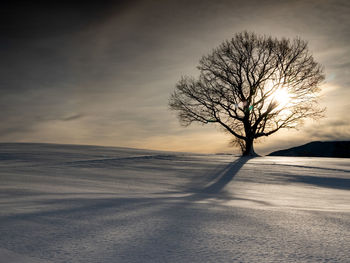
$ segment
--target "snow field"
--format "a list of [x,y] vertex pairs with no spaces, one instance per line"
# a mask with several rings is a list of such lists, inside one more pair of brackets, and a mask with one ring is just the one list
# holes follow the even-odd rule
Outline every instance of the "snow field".
[[225,155],[201,155],[106,147],[39,144],[0,144],[0,262],[205,262],[349,262],[350,226],[350,159],[267,157],[249,159]]

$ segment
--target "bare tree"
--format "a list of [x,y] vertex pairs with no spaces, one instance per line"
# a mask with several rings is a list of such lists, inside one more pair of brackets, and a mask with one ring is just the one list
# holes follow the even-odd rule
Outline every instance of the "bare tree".
[[198,78],[190,77],[182,77],[176,86],[175,90],[171,95],[169,103],[171,109],[177,111],[179,119],[182,125],[187,126],[194,122],[205,124],[210,123],[217,123],[227,132],[235,136],[235,144],[241,147],[243,155],[255,155],[253,144],[255,139],[272,134],[283,128],[297,128],[305,118],[318,118],[323,116],[324,109],[320,108],[318,104],[320,85],[324,79],[323,69],[320,64],[315,61],[307,46],[306,42],[298,38],[291,40],[283,38],[279,39],[266,36],[260,36],[253,33],[244,32],[236,34],[230,41],[225,41],[209,55],[201,57],[198,68],[200,73]]

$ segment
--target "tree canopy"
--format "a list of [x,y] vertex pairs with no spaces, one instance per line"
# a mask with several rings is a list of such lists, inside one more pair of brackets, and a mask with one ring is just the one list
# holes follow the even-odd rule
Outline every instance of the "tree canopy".
[[255,139],[272,134],[283,128],[296,128],[307,118],[318,118],[323,115],[324,109],[319,107],[318,103],[319,99],[320,85],[324,79],[323,67],[316,62],[308,49],[308,43],[298,38],[292,40],[284,38],[279,39],[264,35],[260,36],[254,33],[243,32],[235,34],[233,38],[225,41],[208,55],[202,57],[198,65],[199,74],[198,78],[185,76],[179,80],[174,91],[171,95],[169,102],[170,108],[176,111],[182,125],[187,126],[194,122],[205,124],[210,123],[215,123],[219,125],[226,131],[234,136],[236,143],[242,147],[243,155],[255,155],[253,144]]

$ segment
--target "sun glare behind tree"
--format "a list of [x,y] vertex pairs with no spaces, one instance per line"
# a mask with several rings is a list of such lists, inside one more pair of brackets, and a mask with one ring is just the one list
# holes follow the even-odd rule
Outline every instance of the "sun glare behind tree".
[[241,147],[243,155],[255,155],[253,144],[255,139],[272,134],[283,128],[295,128],[303,123],[306,118],[318,118],[323,116],[324,109],[318,106],[320,85],[324,79],[322,66],[316,62],[308,50],[307,43],[299,38],[292,40],[283,38],[279,39],[266,36],[259,36],[253,33],[244,32],[236,34],[230,41],[225,41],[209,55],[201,57],[198,68],[200,73],[198,78],[188,77],[182,77],[171,96],[169,102],[170,108],[178,113],[179,120],[185,127],[196,121],[203,124],[214,123],[218,124],[227,132],[234,136],[235,144]]
[[290,96],[288,90],[284,88],[280,88],[280,89],[275,92],[274,91],[273,98],[277,103],[278,105],[278,107],[282,107],[282,108],[287,105],[290,101]]

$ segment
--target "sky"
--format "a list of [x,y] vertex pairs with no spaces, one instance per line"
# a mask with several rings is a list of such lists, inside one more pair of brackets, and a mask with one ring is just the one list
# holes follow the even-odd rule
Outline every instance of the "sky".
[[346,0],[277,1],[195,0],[180,1],[164,0],[141,0],[137,1],[97,1],[93,2],[63,1],[8,1],[3,4],[0,11],[0,142],[39,142],[114,146],[207,153],[229,152],[236,151],[228,144],[232,138],[213,124],[184,127],[180,125],[175,113],[169,110],[168,99],[182,75],[199,75],[196,67],[201,57],[208,54],[223,41],[244,30],[276,37],[301,38],[308,41],[310,50],[316,60],[324,66],[326,79],[322,87],[321,105],[327,107],[326,117],[319,121],[308,121],[298,130],[283,130],[260,141],[254,148],[261,154],[316,140],[350,140],[350,116],[348,112],[350,104],[350,2]]

